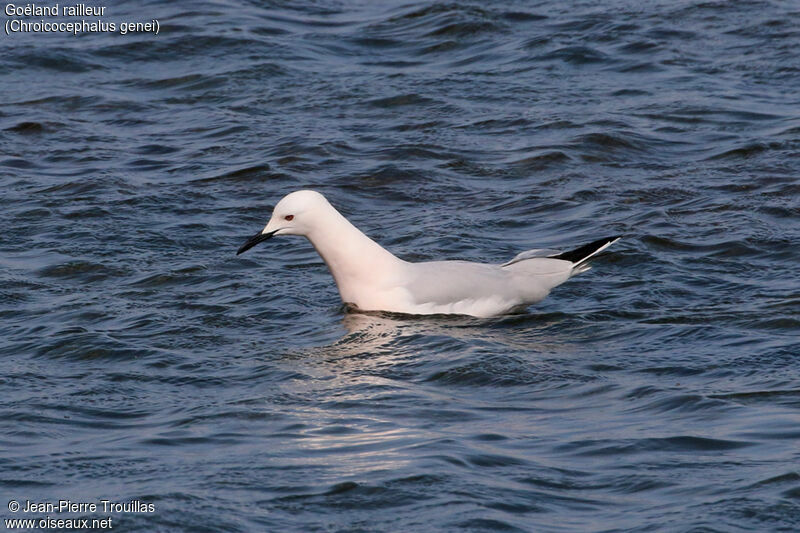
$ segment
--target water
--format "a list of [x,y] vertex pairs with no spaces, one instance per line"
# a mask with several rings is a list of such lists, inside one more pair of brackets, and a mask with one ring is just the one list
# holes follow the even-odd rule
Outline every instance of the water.
[[[799,9],[793,2],[629,2],[364,3],[302,1],[292,2],[117,2],[107,6],[106,22],[159,20],[160,34],[2,35],[0,131],[0,318],[0,507],[3,517],[112,517],[114,531],[793,531],[800,529],[800,281],[797,244],[800,239]],[[455,259],[500,262],[533,247],[567,248],[618,232],[625,235],[591,270],[560,287],[527,314],[493,319],[346,314],[325,266],[303,239],[277,238],[238,258],[234,254],[246,237],[263,227],[277,199],[303,186],[320,190],[358,226],[404,259]],[[10,513],[7,500],[153,503],[154,513]]]

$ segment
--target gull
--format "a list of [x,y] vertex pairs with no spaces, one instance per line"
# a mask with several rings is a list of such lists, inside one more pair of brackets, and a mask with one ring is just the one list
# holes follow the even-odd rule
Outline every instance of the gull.
[[279,235],[299,235],[307,238],[325,262],[333,276],[343,302],[359,311],[382,311],[416,315],[455,314],[488,317],[519,312],[545,298],[551,290],[575,275],[590,270],[587,261],[621,238],[616,236],[598,240],[566,252],[547,249],[536,249],[523,252],[504,264],[487,264],[455,260],[411,263],[397,257],[364,234],[335,209],[321,193],[309,190],[291,192],[277,203],[270,219],[263,230],[249,238],[237,251],[237,256],[258,244]]

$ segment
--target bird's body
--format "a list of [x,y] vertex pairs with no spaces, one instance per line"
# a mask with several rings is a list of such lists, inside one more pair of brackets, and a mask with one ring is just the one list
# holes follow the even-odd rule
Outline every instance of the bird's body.
[[364,311],[386,311],[411,314],[459,314],[487,317],[513,312],[544,299],[552,289],[576,274],[588,269],[587,260],[615,242],[619,237],[601,240],[564,254],[551,250],[531,250],[502,265],[456,261],[408,262],[398,258],[365,235],[330,205],[322,195],[313,191],[298,191],[288,195],[278,203],[268,224],[260,233],[253,236],[240,249],[238,254],[275,235],[290,234],[306,236],[330,269],[344,302]]

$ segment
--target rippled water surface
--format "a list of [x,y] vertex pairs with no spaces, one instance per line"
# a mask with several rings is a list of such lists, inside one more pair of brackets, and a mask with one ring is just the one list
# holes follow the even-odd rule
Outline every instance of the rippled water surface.
[[[381,2],[227,1],[181,3],[120,1],[107,5],[106,21],[159,19],[161,32],[154,34],[4,34],[0,59],[0,443],[0,516],[10,518],[6,501],[137,501],[153,503],[156,512],[113,514],[115,531],[792,531],[800,530],[800,59],[800,10],[795,2]],[[323,262],[303,238],[277,238],[237,258],[235,250],[266,222],[277,199],[296,188],[316,188],[365,232],[408,261],[453,258],[499,263],[530,247],[570,248],[607,235],[625,234],[588,272],[568,282],[525,314],[491,319],[365,315],[346,312]]]

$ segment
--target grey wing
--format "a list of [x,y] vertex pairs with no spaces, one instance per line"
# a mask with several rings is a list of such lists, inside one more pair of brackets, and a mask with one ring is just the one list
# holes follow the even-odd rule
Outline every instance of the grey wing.
[[489,296],[503,296],[512,289],[509,283],[510,273],[495,265],[484,264],[459,261],[437,261],[413,264],[412,276],[407,286],[415,303],[420,304],[430,303],[443,305],[466,300],[473,300]]
[[520,253],[511,260],[500,266],[505,267],[524,260],[535,258],[541,258],[552,257],[560,254],[561,251],[553,249],[534,249],[526,251]]

